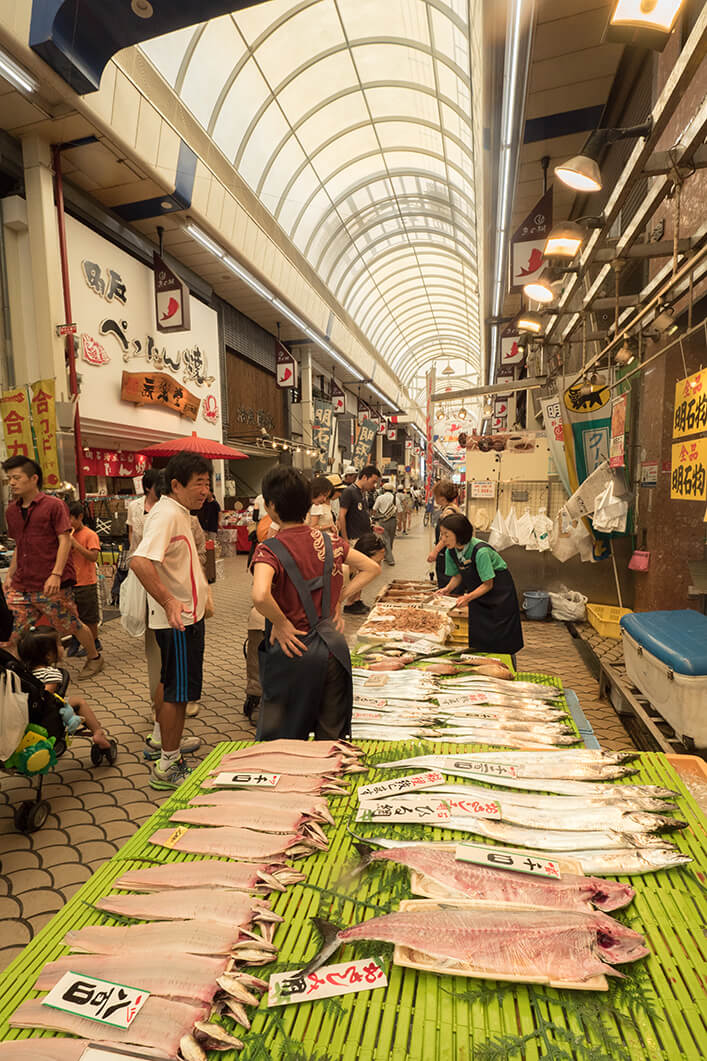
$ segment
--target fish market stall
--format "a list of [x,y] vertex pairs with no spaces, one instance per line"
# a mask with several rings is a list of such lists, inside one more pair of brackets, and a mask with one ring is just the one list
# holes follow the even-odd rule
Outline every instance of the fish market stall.
[[[366,742],[363,761],[349,746],[331,749],[222,743],[34,939],[0,978],[0,1060],[80,1061],[83,1045],[36,1028],[74,1027],[72,1018],[41,1005],[41,994],[68,971],[90,977],[101,967],[104,977],[153,992],[143,1005],[139,1052],[143,1057],[226,1058],[290,1061],[327,1057],[353,1061],[518,1058],[554,1057],[557,1061],[695,1059],[707,1056],[704,995],[707,972],[703,933],[707,904],[699,873],[705,864],[705,818],[664,754],[629,755],[572,750],[494,752],[477,744]],[[80,1034],[120,1044],[125,1034],[82,1021]],[[531,864],[521,874],[506,868],[515,857]],[[477,941],[480,924],[488,926],[484,947]]]

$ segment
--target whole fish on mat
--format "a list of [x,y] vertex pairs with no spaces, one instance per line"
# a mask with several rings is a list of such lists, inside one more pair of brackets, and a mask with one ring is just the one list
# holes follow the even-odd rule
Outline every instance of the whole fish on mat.
[[534,978],[543,977],[553,981],[581,982],[601,974],[623,977],[613,965],[637,960],[649,954],[641,935],[601,912],[543,911],[441,907],[429,903],[429,908],[403,911],[385,915],[342,929],[320,918],[312,919],[324,939],[322,950],[300,973],[304,976],[322,966],[341,945],[362,940],[392,942],[434,959],[452,974],[458,969],[471,968],[480,973]]
[[240,758],[250,758],[256,756],[269,756],[276,754],[302,756],[316,758],[324,758],[341,755],[360,757],[363,751],[350,742],[344,741],[275,739],[271,741],[255,743],[246,747],[227,753],[227,758],[233,760]]
[[239,891],[264,890],[284,891],[287,884],[297,883],[303,879],[303,874],[277,864],[257,864],[209,859],[210,860],[157,864],[127,871],[113,883],[115,888],[131,891],[152,892],[170,888],[180,889],[206,887],[229,888]]
[[403,865],[441,886],[453,897],[487,900],[492,903],[521,904],[575,910],[587,910],[594,906],[606,912],[626,906],[632,901],[635,892],[629,885],[563,872],[561,879],[534,876],[494,867],[455,860],[455,846],[418,845],[375,851],[366,844],[355,844],[362,858],[361,869],[373,862],[387,861]]
[[636,773],[612,755],[588,758],[578,749],[571,751],[547,751],[527,756],[519,755],[513,752],[489,753],[470,753],[439,755],[424,755],[394,762],[382,762],[376,765],[380,770],[400,767],[436,769],[457,776],[480,773],[478,766],[479,761],[488,764],[489,780],[494,778],[493,767],[501,767],[497,772],[498,777],[506,770],[515,778],[530,778],[538,780],[613,780]]
[[[620,811],[653,811],[665,814],[676,809],[674,804],[668,803],[663,799],[629,793],[624,799],[620,798],[625,791],[634,786],[602,786],[608,790],[599,794],[574,796],[570,795],[546,795],[539,792],[529,792],[514,790],[499,793],[488,787],[483,787],[473,784],[439,784],[425,790],[425,795],[445,795],[460,799],[491,799],[500,800],[504,806],[509,805],[536,809],[547,812],[553,812],[561,816],[570,811],[582,811],[586,809],[605,807],[614,807],[620,802]],[[377,797],[368,795],[368,799]]]
[[74,951],[96,954],[121,955],[129,952],[158,950],[164,953],[186,953],[198,955],[229,955],[240,934],[238,927],[216,921],[194,919],[182,921],[167,921],[125,926],[91,925],[68,931],[62,942]]
[[120,956],[70,954],[48,963],[43,967],[34,986],[35,990],[50,991],[66,972],[72,972],[84,976],[90,976],[142,989],[154,996],[210,1003],[218,990],[217,978],[225,972],[229,959],[225,956],[219,958],[173,953],[166,961],[164,953],[144,951]]
[[186,833],[173,840],[175,830],[171,828],[158,829],[150,838],[150,843],[165,846],[181,852],[223,856],[242,861],[260,861],[287,854],[289,858],[301,854],[311,854],[313,846],[305,836],[258,832],[254,830],[226,826],[222,827],[188,829]]
[[271,912],[269,902],[232,889],[193,888],[184,890],[173,889],[147,894],[109,895],[96,901],[95,906],[103,911],[125,917],[146,920],[214,920],[234,926],[244,926],[259,918],[282,921],[281,917]]
[[[679,795],[674,790],[654,785],[615,784],[602,781],[597,782],[577,780],[517,778],[497,774],[475,773],[472,770],[457,774],[474,782],[481,782],[506,789],[517,790],[579,797],[580,799],[596,797],[606,801],[622,803],[626,800],[646,798],[652,800],[671,800]],[[379,763],[378,768],[384,768],[385,764]]]

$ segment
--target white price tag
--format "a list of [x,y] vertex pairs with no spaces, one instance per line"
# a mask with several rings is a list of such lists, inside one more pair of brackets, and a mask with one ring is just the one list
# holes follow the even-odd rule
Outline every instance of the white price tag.
[[390,780],[365,785],[358,788],[357,792],[359,800],[372,799],[426,789],[445,782],[442,773],[435,771],[409,776],[394,778]]
[[441,707],[450,707],[468,706],[476,704],[482,704],[488,702],[488,695],[481,693],[451,694],[439,693],[435,697]]
[[388,982],[384,970],[382,958],[374,957],[324,967],[305,976],[298,973],[287,972],[273,974],[269,980],[268,1003],[269,1007],[322,999],[352,993],[386,987]]
[[457,797],[446,797],[453,817],[468,815],[500,820],[502,816],[501,807],[497,801],[491,798],[485,799]]
[[491,761],[463,760],[459,759],[454,761],[451,765],[452,769],[466,771],[472,773],[491,776],[516,778],[519,774],[516,766],[503,764]]
[[237,773],[223,772],[216,775],[213,781],[213,785],[217,787],[265,787],[267,788],[276,787],[281,775],[268,773]]
[[557,879],[561,878],[560,866],[558,862],[540,855],[526,854],[516,851],[512,852],[498,847],[486,847],[482,845],[470,844],[461,844],[456,846],[455,855],[456,860],[512,871]]
[[401,803],[394,799],[387,802],[381,799],[364,804],[360,804],[356,817],[356,821],[367,821],[372,822],[381,821],[405,823],[432,824],[443,821],[450,821],[452,814],[448,800],[444,799],[437,801],[427,801],[416,804],[408,801]]
[[128,1029],[149,996],[149,992],[133,987],[117,984],[90,976],[84,976],[68,971],[42,1001],[44,1005],[118,1028]]
[[386,706],[386,699],[382,698],[376,698],[359,695],[354,690],[354,707],[365,708],[371,708],[376,710],[380,710]]

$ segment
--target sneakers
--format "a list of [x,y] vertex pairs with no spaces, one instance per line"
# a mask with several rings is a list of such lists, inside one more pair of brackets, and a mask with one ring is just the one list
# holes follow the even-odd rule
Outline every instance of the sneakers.
[[173,790],[179,787],[191,774],[191,770],[186,764],[184,759],[180,757],[168,770],[164,771],[160,770],[159,763],[154,763],[150,771],[149,783],[152,788],[159,790]]
[[78,680],[81,681],[95,676],[104,670],[105,664],[103,656],[100,655],[94,659],[88,659],[78,676]]
[[[161,743],[154,740],[151,735],[145,739],[146,748],[143,752],[143,757],[150,761],[158,761],[161,755]],[[200,748],[201,744],[200,738],[193,736],[184,739],[180,745],[180,751],[183,755],[195,752]]]
[[343,611],[348,614],[361,615],[367,615],[370,609],[360,600],[343,607]]
[[191,701],[187,703],[186,710],[186,717],[197,717],[199,710],[199,703]]

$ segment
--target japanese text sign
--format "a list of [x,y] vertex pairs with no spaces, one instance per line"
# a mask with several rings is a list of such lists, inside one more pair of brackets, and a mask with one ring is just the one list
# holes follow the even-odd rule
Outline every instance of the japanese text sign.
[[98,1022],[123,1029],[128,1029],[149,996],[149,993],[138,988],[130,987],[91,977],[68,972],[59,981],[43,1000],[42,1004]]
[[517,872],[560,879],[561,873],[558,862],[541,856],[495,847],[487,847],[483,845],[469,844],[461,844],[456,846],[455,856],[456,860]]
[[156,251],[153,255],[155,310],[156,328],[162,332],[189,331],[191,327],[189,290],[179,277],[164,261]]
[[322,470],[328,468],[331,441],[333,430],[334,416],[332,403],[316,398],[313,402],[313,417],[312,430],[313,442],[318,451],[317,469]]
[[[512,765],[508,765],[492,761],[470,760],[459,759],[453,762],[451,765],[455,772],[466,772],[478,774],[485,774],[490,776],[507,777],[516,778],[518,775],[517,767]],[[448,768],[447,772],[451,772]]]
[[471,486],[471,497],[475,499],[493,499],[496,495],[496,481],[472,481]]
[[377,432],[377,423],[371,419],[366,418],[358,425],[358,429],[356,443],[354,449],[352,463],[358,467],[364,465],[367,460]]
[[42,467],[44,486],[49,489],[58,489],[60,482],[57,444],[56,421],[55,379],[44,379],[30,385],[32,414],[40,466]]
[[0,401],[0,408],[2,417],[5,443],[8,457],[17,456],[25,456],[34,459],[34,449],[31,426],[30,408],[25,387],[21,387],[3,391]]
[[179,825],[169,837],[167,837],[161,846],[169,848],[175,848],[179,840],[189,831],[187,825]]
[[625,439],[627,404],[627,395],[623,394],[613,400],[611,422],[610,457],[609,462],[611,467],[623,467],[625,463]]
[[249,772],[239,773],[221,772],[213,780],[213,784],[218,787],[262,787],[269,788],[276,787],[282,775],[269,773],[253,773]]
[[543,251],[547,237],[552,227],[553,209],[553,189],[551,185],[543,196],[513,235],[511,241],[511,254],[510,258],[511,274],[510,291],[520,291],[524,285],[538,276],[544,265]]
[[688,435],[707,431],[707,370],[701,370],[684,379],[676,382],[675,389],[675,397],[673,423],[673,438],[679,438]]
[[481,704],[488,703],[489,695],[484,693],[469,693],[460,694],[448,694],[440,693],[435,698],[441,707],[449,708],[469,706],[476,704]]
[[318,1000],[331,997],[386,987],[388,982],[383,966],[383,958],[373,957],[324,967],[304,976],[293,972],[277,973],[270,976],[269,982],[268,1007]]
[[354,705],[361,708],[367,708],[380,709],[386,707],[386,700],[381,698],[378,699],[359,695],[358,696],[354,690]]
[[362,786],[358,788],[357,793],[359,799],[372,799],[430,788],[438,784],[444,783],[444,777],[440,772],[434,771],[396,778],[389,780]]
[[409,799],[395,798],[391,800],[373,800],[367,803],[361,802],[355,820],[374,822],[378,821],[435,824],[436,822],[449,821],[452,816],[448,800],[440,798],[435,800],[422,800],[416,801]]
[[672,445],[671,499],[680,500],[707,500],[707,437],[695,440],[687,440]]
[[174,378],[162,372],[122,372],[121,399],[142,406],[151,406],[171,410],[192,421],[196,420],[199,411],[200,399]]

